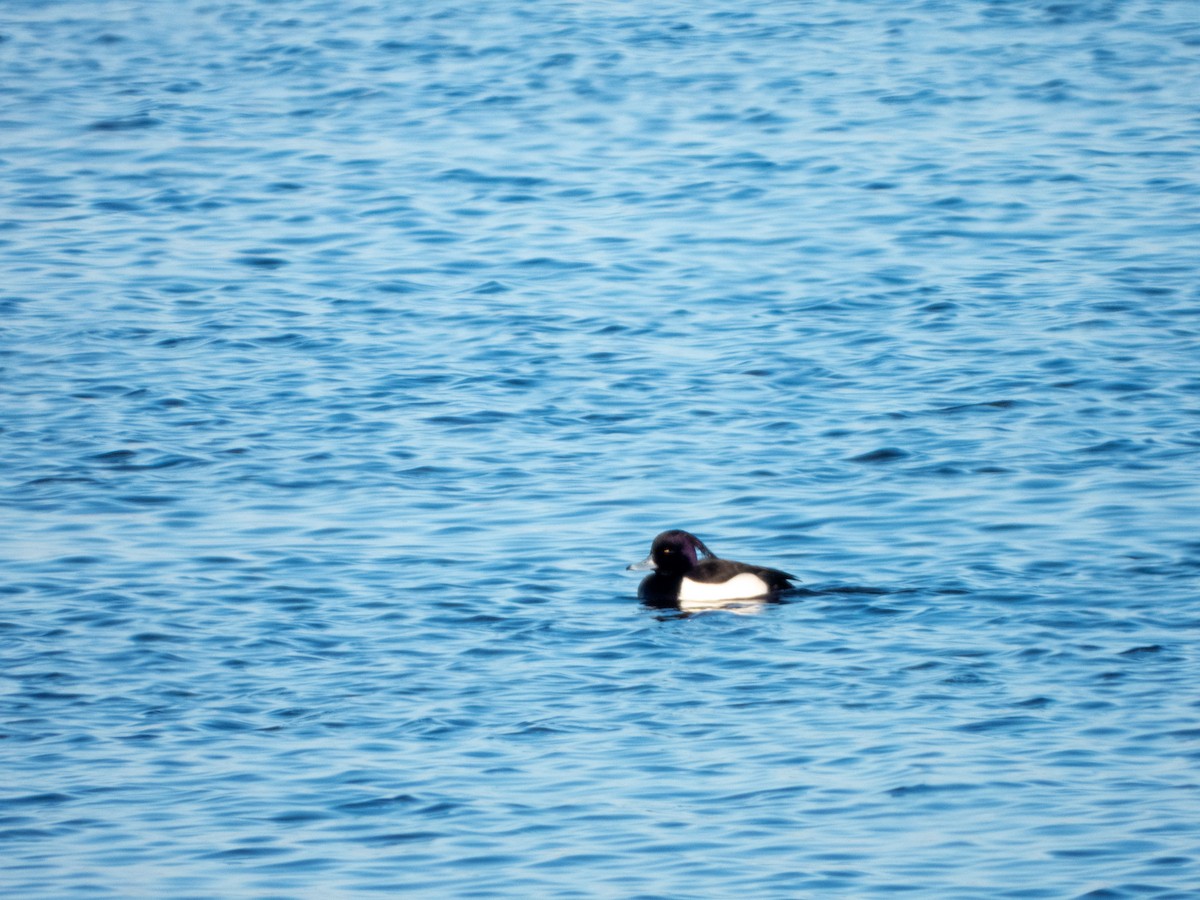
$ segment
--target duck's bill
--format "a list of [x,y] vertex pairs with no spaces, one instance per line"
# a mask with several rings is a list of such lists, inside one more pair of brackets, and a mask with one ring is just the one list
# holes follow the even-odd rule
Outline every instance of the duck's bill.
[[627,571],[654,570],[656,566],[651,555],[639,562],[631,564],[627,566]]

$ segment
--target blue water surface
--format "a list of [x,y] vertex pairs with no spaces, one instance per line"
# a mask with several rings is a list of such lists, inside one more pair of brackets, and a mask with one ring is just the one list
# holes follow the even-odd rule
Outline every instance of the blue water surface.
[[[901,0],[897,2],[296,2],[7,0],[0,20],[0,894],[24,898],[554,897],[558,898],[1195,897],[1200,878],[1200,6],[1189,0]],[[784,603],[688,616],[640,607],[625,568],[666,527],[690,528],[718,553],[796,572],[805,586]]]

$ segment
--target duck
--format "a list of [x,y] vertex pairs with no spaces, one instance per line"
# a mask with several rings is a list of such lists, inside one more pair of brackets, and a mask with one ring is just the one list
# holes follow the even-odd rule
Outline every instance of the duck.
[[646,560],[627,566],[628,571],[653,570],[639,585],[638,595],[647,605],[692,610],[716,608],[732,601],[763,599],[793,587],[792,582],[800,580],[795,576],[777,569],[749,564],[717,557],[698,537],[684,530],[672,529],[656,535]]

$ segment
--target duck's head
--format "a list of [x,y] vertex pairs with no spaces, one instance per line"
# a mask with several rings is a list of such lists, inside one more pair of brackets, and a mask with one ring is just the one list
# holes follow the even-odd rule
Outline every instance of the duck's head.
[[654,539],[649,556],[645,560],[628,566],[629,570],[653,569],[661,573],[670,574],[682,574],[688,572],[697,564],[700,555],[715,558],[714,554],[706,547],[700,539],[688,532],[681,530],[670,530],[661,533]]

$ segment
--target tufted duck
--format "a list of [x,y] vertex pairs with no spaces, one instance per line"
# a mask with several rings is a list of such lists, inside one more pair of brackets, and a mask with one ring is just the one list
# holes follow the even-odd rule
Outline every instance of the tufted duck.
[[661,607],[677,607],[684,610],[715,608],[728,601],[762,598],[792,587],[791,582],[796,577],[779,570],[718,558],[694,535],[682,530],[669,530],[660,534],[654,539],[649,556],[644,561],[628,566],[629,570],[654,569],[653,573],[645,578],[639,586],[638,596],[649,605]]

